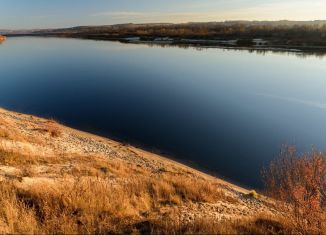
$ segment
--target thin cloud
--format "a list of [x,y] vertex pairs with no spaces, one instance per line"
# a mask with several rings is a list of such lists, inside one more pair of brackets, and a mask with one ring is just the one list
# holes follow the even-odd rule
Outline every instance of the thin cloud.
[[120,17],[129,17],[142,16],[148,13],[138,12],[126,11],[122,11],[116,12],[108,11],[106,12],[100,12],[92,14],[89,16],[98,17],[103,16]]
[[253,6],[239,8],[227,9],[222,10],[222,9],[211,10],[212,8],[216,8],[216,6],[199,11],[168,12],[146,11],[107,11],[91,14],[92,17],[106,17],[112,20],[119,21],[148,22],[178,22],[201,21],[214,21],[237,20],[281,20],[285,19],[292,20],[302,20],[325,19],[326,15],[326,1],[318,1],[313,2],[301,1],[265,3],[261,3]]
[[[178,20],[183,20],[187,21],[190,19],[201,19],[207,18],[208,15],[205,13],[206,14],[195,12],[170,12],[166,13],[158,12],[136,12],[130,11],[112,12],[108,11],[110,12],[99,12],[91,15],[91,16],[96,17],[109,17],[114,20],[144,20],[154,22],[154,21],[169,20],[169,19],[173,21]],[[213,13],[214,15],[215,17],[215,13]]]

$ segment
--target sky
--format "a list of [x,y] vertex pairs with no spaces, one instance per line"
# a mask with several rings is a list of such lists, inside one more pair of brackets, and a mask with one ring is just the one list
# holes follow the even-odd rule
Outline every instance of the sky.
[[266,0],[262,1],[256,0],[0,0],[0,29],[30,29],[68,27],[83,25],[106,25],[122,23],[147,23],[151,22],[155,23],[160,22],[170,23],[238,20],[326,20],[326,0]]

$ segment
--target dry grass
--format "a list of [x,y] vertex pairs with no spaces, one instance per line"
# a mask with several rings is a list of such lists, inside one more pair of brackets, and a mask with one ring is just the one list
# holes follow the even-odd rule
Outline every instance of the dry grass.
[[[158,206],[157,203],[175,202],[175,199],[171,197],[173,190],[167,183],[154,183],[154,181],[143,182],[139,179],[123,184],[116,184],[107,180],[99,179],[81,178],[70,183],[68,179],[63,184],[52,186],[41,184],[36,184],[26,190],[13,185],[7,181],[1,183],[0,187],[1,199],[0,203],[1,209],[0,218],[3,222],[4,231],[11,233],[29,233],[33,232],[42,233],[97,233],[101,234],[126,232],[126,229],[135,229],[134,225],[139,223],[141,219],[141,215],[149,214]],[[178,198],[178,203],[183,199]]]
[[1,192],[0,201],[0,233],[36,233],[38,229],[38,222],[35,216],[34,210],[30,210],[22,201],[17,198],[17,189],[13,186],[11,182],[0,182],[0,194]]
[[[113,187],[109,182],[95,180],[81,180],[71,184],[67,183],[53,187],[42,184],[36,184],[27,190],[24,190],[13,186],[9,187],[7,182],[3,182],[0,186],[2,195],[1,196],[1,218],[4,222],[5,231],[12,233],[29,233],[33,232],[50,234],[51,233],[63,233],[67,234],[76,233],[101,233],[116,232],[122,229],[116,221],[120,221],[122,223],[126,220],[130,220],[137,215],[133,205],[129,204],[133,201],[127,197],[127,193],[122,195],[121,189]],[[27,221],[33,221],[33,223],[23,223]],[[3,192],[9,192],[4,196]]]
[[[0,117],[0,233],[47,234],[120,234],[124,233],[179,234],[259,234],[263,233],[274,234],[281,234],[288,230],[284,219],[276,218],[272,219],[268,216],[260,216],[249,220],[227,221],[219,222],[210,214],[206,216],[206,211],[200,211],[213,205],[228,204],[232,209],[243,206],[240,197],[235,196],[217,181],[193,172],[173,164],[163,164],[156,168],[151,165],[144,158],[144,164],[140,163],[135,164],[131,159],[136,159],[138,155],[122,146],[119,153],[136,155],[129,158],[119,158],[115,155],[105,156],[83,155],[82,151],[71,154],[62,150],[48,151],[51,147],[68,137],[66,129],[53,120],[47,120],[25,115],[7,113]],[[184,216],[199,211],[200,217],[190,221]]]
[[[31,143],[40,144],[44,144],[44,138],[43,136],[33,135],[26,135],[28,134],[22,132],[20,126],[9,118],[4,118],[0,116],[0,140],[2,139],[12,141]],[[32,129],[35,131],[39,131],[47,133],[49,133],[50,136],[54,138],[60,136],[62,132],[59,124],[53,121],[47,121],[43,123],[36,122],[36,123],[31,122],[30,125],[30,129]]]
[[25,139],[21,134],[17,132],[15,127],[13,127],[13,124],[7,121],[3,118],[0,117],[0,138],[1,138],[9,140],[22,141]]
[[[129,164],[121,160],[110,159],[103,157],[91,157],[72,155],[64,155],[53,157],[24,155],[0,150],[0,165],[14,167],[22,171],[22,175],[14,179],[8,178],[0,183],[0,222],[3,232],[12,233],[100,233],[98,234],[131,232],[141,229],[136,226],[145,218],[149,217],[162,207],[183,205],[190,202],[208,202],[227,201],[233,203],[238,203],[222,192],[220,185],[213,181],[209,181],[199,178],[193,178],[186,175],[180,175],[167,171],[154,175],[142,167]],[[35,167],[45,167],[49,167],[48,172],[36,173],[31,170]],[[36,177],[49,177],[47,173],[51,175],[52,183],[45,184]],[[24,177],[28,177],[34,183],[26,185],[24,183]]]
[[154,201],[164,203],[179,204],[184,201],[203,202],[215,202],[222,199],[236,203],[234,199],[228,197],[219,189],[222,186],[212,180],[205,180],[201,178],[195,178],[184,175],[179,175],[175,173],[167,171],[160,174],[153,174],[141,166],[135,166],[121,160],[115,159],[109,159],[105,157],[95,156],[90,157],[86,156],[72,155],[61,155],[54,157],[27,155],[22,155],[12,152],[8,152],[0,149],[0,165],[15,167],[24,170],[30,169],[36,166],[48,166],[52,167],[52,172],[60,172],[59,177],[77,177],[90,176],[105,179],[110,178],[114,178],[122,180],[127,184],[133,184],[133,188],[137,188],[137,191],[146,194],[155,199]]
[[137,225],[141,232],[148,234],[228,234],[232,235],[241,234],[277,234],[290,234],[293,232],[287,219],[283,217],[271,217],[270,215],[260,214],[253,218],[249,219],[241,219],[233,221],[223,221],[218,222],[209,218],[198,218],[193,221],[186,223],[182,222],[177,214],[172,213],[167,216],[159,219],[160,220],[144,221]]
[[42,133],[48,133],[50,137],[56,138],[62,136],[62,131],[60,126],[59,123],[54,120],[50,119],[52,120],[46,120],[40,127],[33,129],[36,131],[38,131]]
[[238,234],[249,234],[247,235],[256,234],[268,234],[273,235],[282,234],[286,235],[287,234],[296,234],[295,231],[292,226],[291,219],[285,216],[286,217],[280,216],[274,216],[262,214],[260,214],[255,217],[250,219],[245,220],[241,220],[231,223],[233,224],[232,228],[236,230]]
[[85,234],[129,233],[172,234],[287,234],[290,230],[286,228],[285,220],[280,218],[272,218],[263,215],[253,219],[247,220],[217,222],[209,218],[202,218],[189,222],[183,222],[178,214],[173,211],[163,217],[154,219],[141,216],[153,211],[155,198],[143,191],[146,184],[139,183],[135,186],[135,182],[122,185],[117,185],[106,180],[83,178],[72,183],[67,182],[55,187],[42,184],[36,184],[27,190],[20,188],[9,182],[0,182],[0,217],[2,233],[42,233],[51,234],[55,233],[72,234],[80,233]]

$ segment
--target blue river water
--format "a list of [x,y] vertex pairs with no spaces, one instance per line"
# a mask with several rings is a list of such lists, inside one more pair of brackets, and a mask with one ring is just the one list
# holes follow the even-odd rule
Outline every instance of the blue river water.
[[296,144],[301,152],[310,150],[313,145],[322,150],[326,150],[326,58],[295,53],[278,53],[272,52],[260,53],[243,50],[230,50],[214,48],[201,49],[195,48],[164,47],[135,44],[124,44],[117,42],[68,39],[22,37],[9,39],[0,46],[0,106],[12,110],[53,118],[67,125],[97,134],[160,152],[168,156],[244,186],[253,187],[261,187],[260,174],[261,167],[277,156],[282,144]]

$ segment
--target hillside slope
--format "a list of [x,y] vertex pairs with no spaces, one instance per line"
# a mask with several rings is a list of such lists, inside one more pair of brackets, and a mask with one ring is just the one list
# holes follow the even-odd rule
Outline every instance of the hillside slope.
[[63,126],[54,121],[0,109],[0,233],[119,233],[123,232],[136,233],[240,233],[269,231],[270,227],[257,223],[257,219],[269,219],[278,216],[272,201],[262,196],[254,197],[246,190],[173,161],[137,148]]

